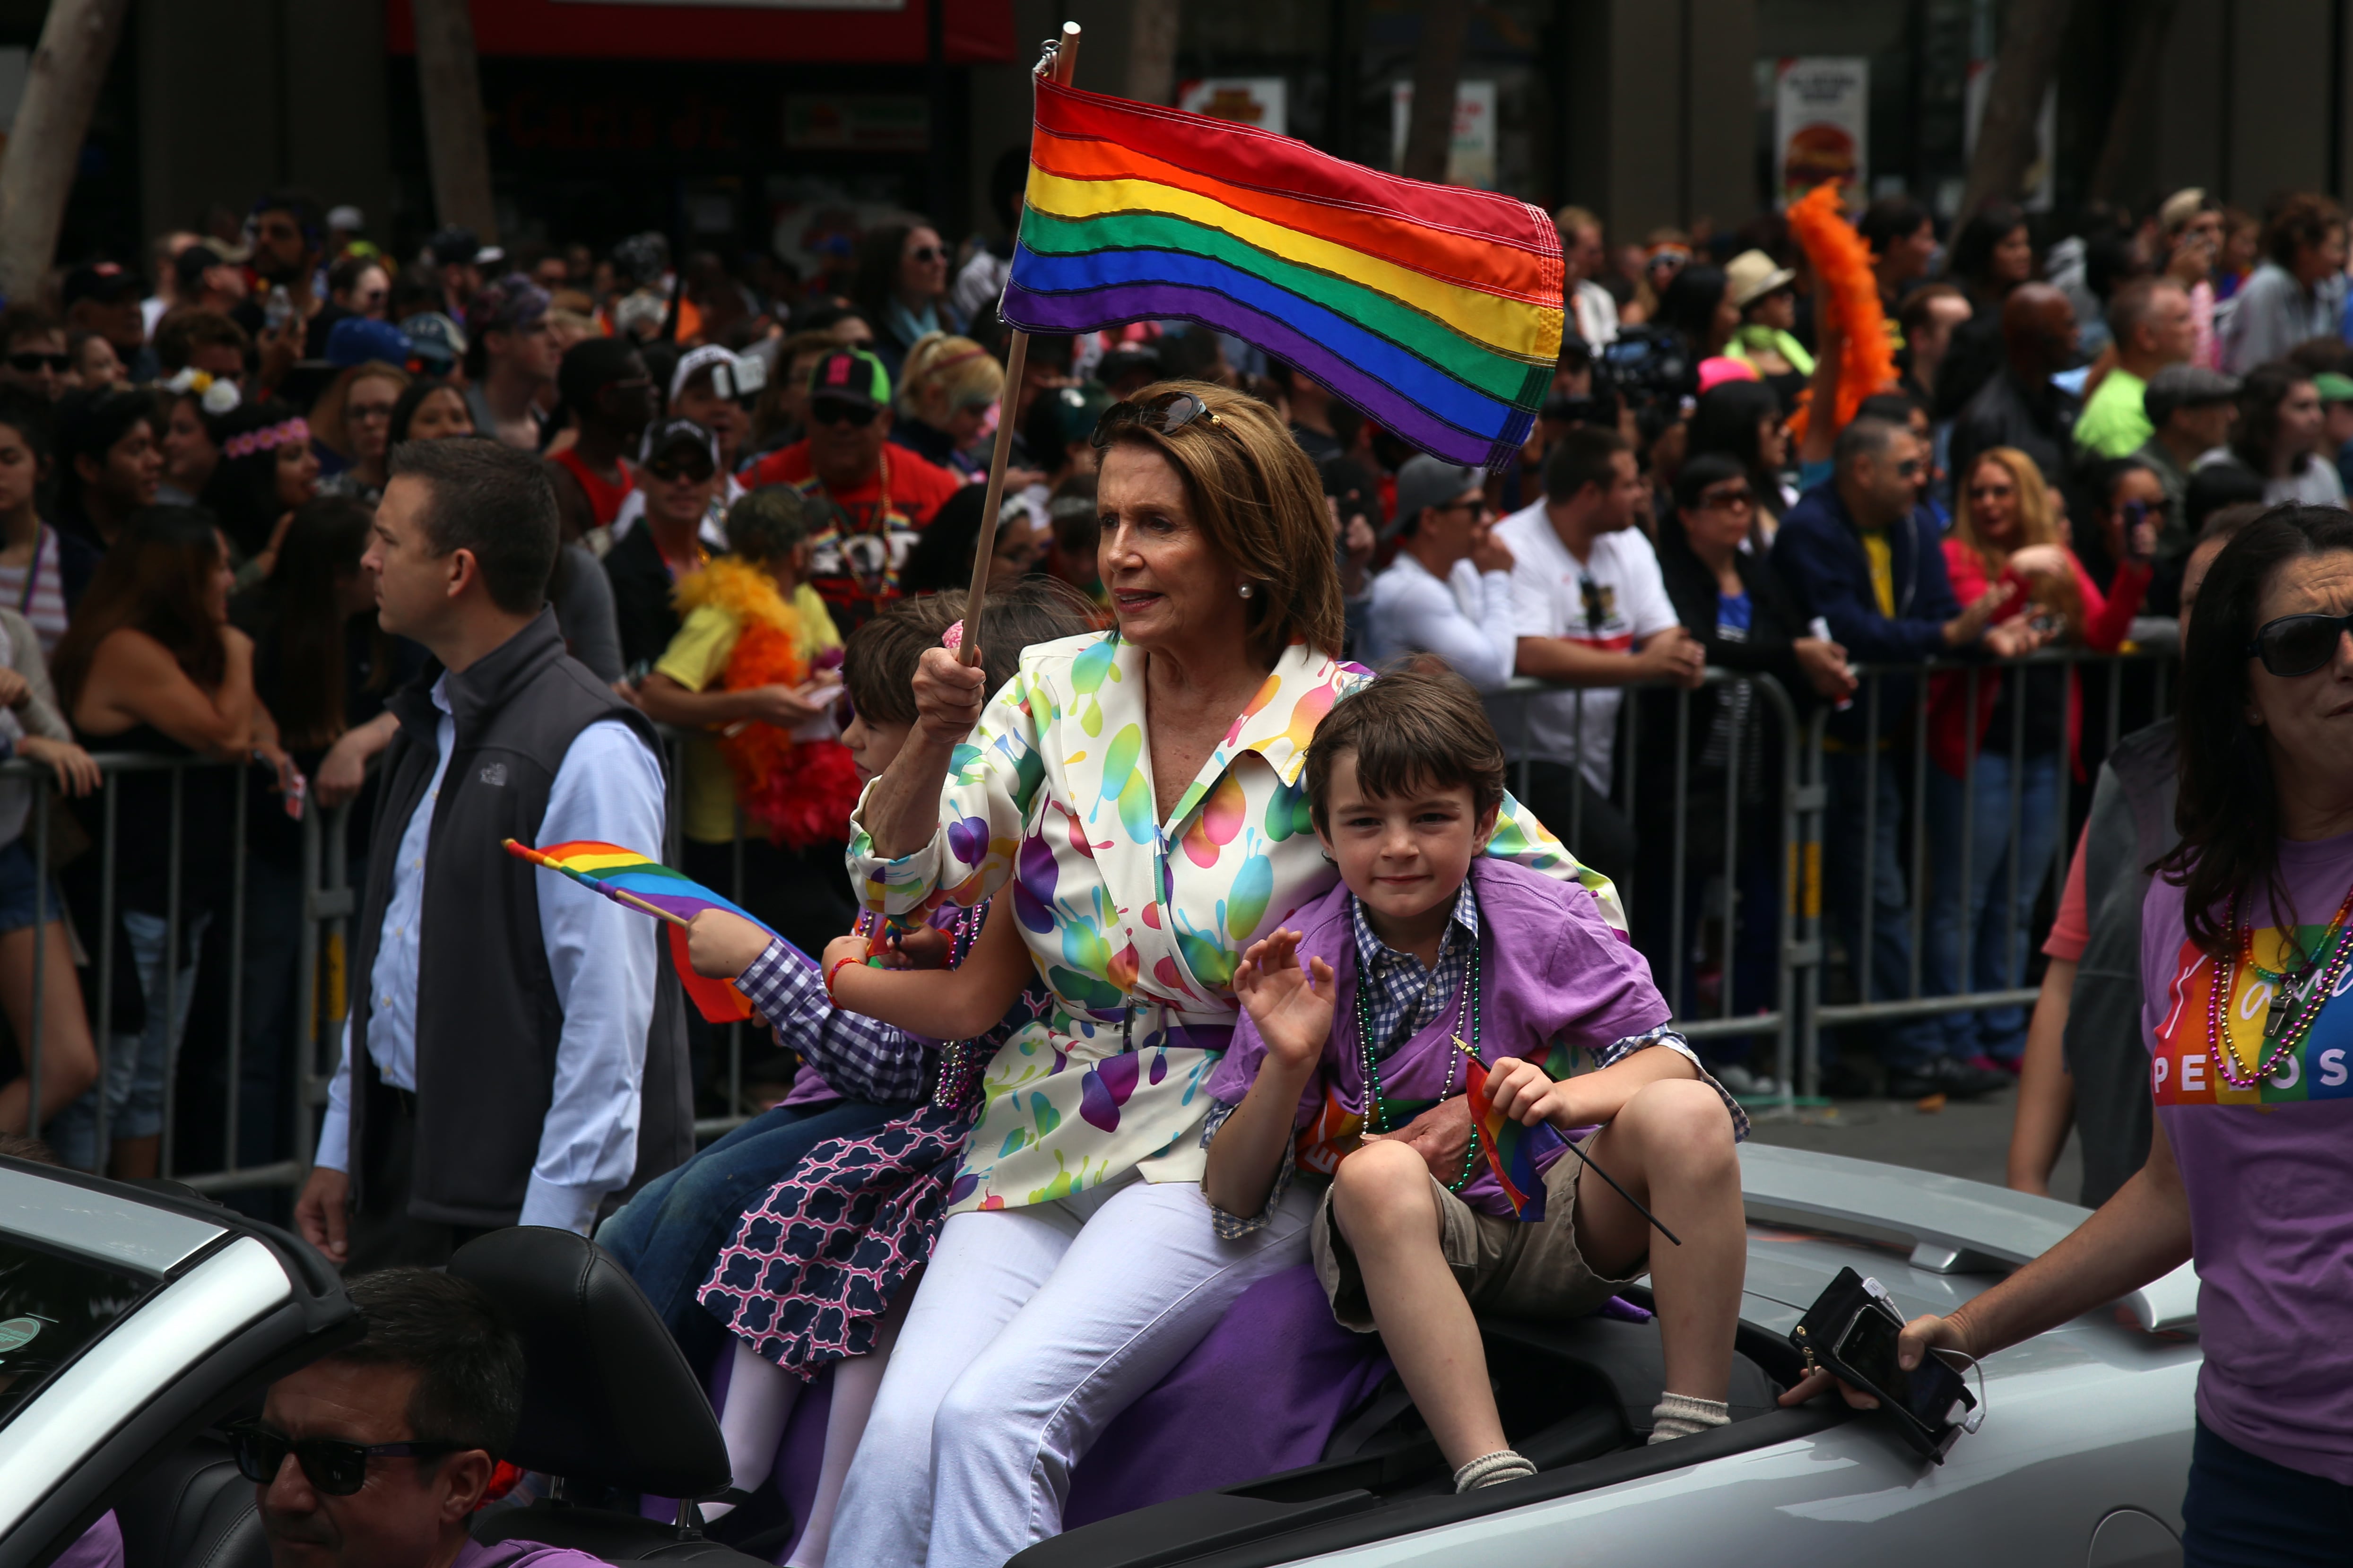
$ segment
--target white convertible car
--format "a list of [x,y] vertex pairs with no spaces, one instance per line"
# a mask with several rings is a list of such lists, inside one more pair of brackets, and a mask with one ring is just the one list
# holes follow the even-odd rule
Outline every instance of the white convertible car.
[[[1320,1464],[1098,1522],[1029,1549],[1013,1568],[1244,1568],[1281,1563],[1553,1568],[1567,1563],[2004,1563],[2006,1568],[2136,1568],[2179,1562],[2179,1511],[2193,1426],[2195,1282],[2187,1269],[1985,1363],[1985,1425],[1932,1467],[1882,1423],[1830,1400],[1784,1411],[1772,1399],[1799,1370],[1785,1335],[1841,1267],[1878,1278],[1905,1314],[1951,1309],[2079,1224],[2083,1209],[1906,1169],[1750,1144],[1743,1152],[1751,1243],[1730,1426],[1652,1449],[1641,1441],[1661,1374],[1653,1327],[1599,1318],[1565,1325],[1486,1323],[1508,1434],[1541,1473],[1461,1498],[1400,1390],[1385,1388],[1339,1430]],[[252,1500],[210,1427],[254,1403],[269,1379],[346,1341],[357,1328],[335,1275],[301,1242],[189,1194],[148,1190],[0,1159],[0,1568],[41,1568],[111,1507],[123,1528],[127,1568],[262,1568],[268,1561]],[[708,1568],[751,1568],[756,1560],[702,1537],[691,1507],[663,1522],[638,1517],[634,1495],[713,1496],[728,1484],[724,1449],[702,1390],[632,1283],[593,1245],[564,1232],[514,1229],[476,1241],[451,1266],[492,1290],[523,1328],[532,1369],[515,1460],[562,1481],[541,1501],[484,1512],[476,1533],[575,1545],[617,1563],[660,1558]]]

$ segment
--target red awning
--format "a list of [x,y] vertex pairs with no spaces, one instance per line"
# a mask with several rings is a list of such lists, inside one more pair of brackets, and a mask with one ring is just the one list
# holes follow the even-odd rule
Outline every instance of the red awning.
[[[470,0],[477,49],[481,56],[861,64],[920,64],[926,59],[926,7],[933,0],[901,0],[896,9],[818,8],[791,0],[740,0],[739,4],[609,3],[606,0]],[[1011,0],[944,0],[944,57],[951,64],[1006,64],[1015,58]],[[415,53],[411,0],[385,0],[386,46],[395,55]]]

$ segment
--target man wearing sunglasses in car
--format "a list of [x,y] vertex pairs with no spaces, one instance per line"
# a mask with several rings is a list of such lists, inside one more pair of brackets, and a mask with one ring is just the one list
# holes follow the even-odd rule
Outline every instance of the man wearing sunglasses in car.
[[269,1389],[259,1418],[229,1428],[238,1469],[254,1486],[274,1568],[603,1568],[600,1560],[578,1552],[517,1539],[480,1545],[467,1532],[470,1518],[491,1492],[499,1459],[515,1436],[522,1411],[525,1363],[521,1342],[478,1286],[449,1274],[399,1268],[355,1279],[347,1290],[366,1319],[366,1335],[357,1343],[277,1381]]
[[764,458],[746,476],[752,488],[782,482],[832,503],[836,515],[811,535],[812,559],[809,577],[844,637],[900,595],[899,573],[920,531],[965,481],[962,477],[887,440],[892,423],[890,379],[880,360],[863,350],[842,350],[821,358],[810,373],[807,437]]

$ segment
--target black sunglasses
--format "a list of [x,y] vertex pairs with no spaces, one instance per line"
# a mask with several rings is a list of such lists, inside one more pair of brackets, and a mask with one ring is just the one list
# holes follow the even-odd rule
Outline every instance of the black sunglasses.
[[716,468],[706,458],[700,460],[660,458],[646,463],[646,471],[653,478],[669,483],[681,479],[698,484],[712,478]]
[[1753,509],[1757,502],[1757,497],[1753,489],[1744,486],[1736,489],[1704,491],[1699,499],[1701,510],[1725,509]]
[[2270,674],[2283,679],[2309,675],[2332,662],[2342,638],[2353,629],[2353,616],[2306,614],[2280,617],[2260,627],[2246,650],[2246,657],[2257,658]]
[[816,399],[810,405],[812,422],[824,425],[847,424],[854,428],[863,428],[872,423],[878,412],[875,407],[828,399]]
[[1101,416],[1089,439],[1092,447],[1099,450],[1107,448],[1120,428],[1132,426],[1166,435],[1201,419],[1221,428],[1225,422],[1197,395],[1187,393],[1167,394],[1149,404],[1123,402],[1113,405]]
[[935,260],[945,259],[948,254],[944,247],[926,246],[914,248],[908,253],[909,258],[919,263],[928,264]]
[[345,1497],[359,1491],[365,1481],[368,1461],[376,1456],[428,1458],[460,1450],[467,1446],[443,1441],[416,1441],[367,1445],[329,1438],[293,1439],[266,1428],[256,1420],[227,1427],[238,1472],[256,1485],[269,1485],[276,1479],[289,1453],[293,1454],[309,1482],[322,1494]]
[[20,373],[30,374],[46,368],[56,374],[64,374],[69,371],[72,362],[69,354],[62,353],[47,353],[30,352],[17,352],[7,354],[7,362],[11,368]]

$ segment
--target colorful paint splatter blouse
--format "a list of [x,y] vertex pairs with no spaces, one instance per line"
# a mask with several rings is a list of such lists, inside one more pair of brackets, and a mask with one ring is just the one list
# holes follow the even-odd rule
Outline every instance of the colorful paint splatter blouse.
[[[954,759],[942,794],[941,826],[931,843],[897,860],[878,857],[860,816],[853,818],[849,858],[867,908],[899,917],[949,903],[970,908],[1005,884],[1052,1005],[999,1050],[985,1079],[987,1103],[951,1194],[951,1213],[1052,1201],[1138,1169],[1151,1182],[1198,1181],[1205,1163],[1198,1131],[1212,1103],[1203,1089],[1239,1016],[1230,977],[1245,947],[1337,880],[1312,830],[1303,773],[1309,739],[1334,700],[1373,676],[1298,644],[1287,650],[1163,822],[1158,822],[1145,733],[1145,655],[1110,632],[1034,645]],[[1609,879],[1584,867],[1507,795],[1489,853],[1591,889],[1613,927],[1624,924]]]

